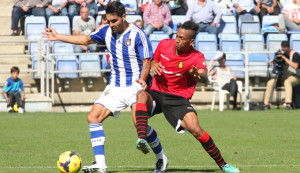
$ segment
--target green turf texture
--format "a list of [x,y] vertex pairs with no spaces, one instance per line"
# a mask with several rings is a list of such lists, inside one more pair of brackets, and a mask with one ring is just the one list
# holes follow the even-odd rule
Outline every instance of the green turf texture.
[[[241,172],[270,173],[285,172],[300,172],[300,111],[290,111],[273,109],[269,111],[226,111],[222,112],[205,110],[198,110],[199,121],[203,128],[211,135],[226,161],[231,164],[240,168]],[[0,113],[0,173],[54,173],[59,172],[56,166],[57,157],[66,150],[76,151],[81,157],[84,165],[90,164],[94,159],[90,139],[90,135],[86,118],[87,113],[28,113],[22,114],[10,113]],[[137,137],[130,112],[122,112],[118,119],[110,117],[103,122],[106,137],[105,150],[108,172],[152,172],[156,161],[153,151],[146,155],[136,149],[135,144]],[[215,163],[204,150],[198,141],[187,132],[183,134],[177,134],[165,119],[163,115],[159,114],[149,120],[149,124],[156,129],[169,161],[168,172],[221,172]]]

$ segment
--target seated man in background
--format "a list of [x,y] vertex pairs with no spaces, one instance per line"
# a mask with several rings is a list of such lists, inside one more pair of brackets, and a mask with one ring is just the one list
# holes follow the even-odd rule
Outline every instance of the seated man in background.
[[69,13],[69,17],[71,22],[72,21],[74,16],[79,14],[81,8],[83,7],[87,7],[89,10],[89,14],[87,15],[95,17],[96,16],[98,12],[98,8],[94,0],[68,0],[69,4],[69,9],[68,7]]
[[17,34],[19,19],[22,17],[26,15],[42,16],[46,17],[45,8],[49,4],[48,0],[42,1],[44,0],[15,0],[15,3],[13,7],[12,14],[12,26],[11,24],[12,34],[10,35],[15,36],[19,34]]
[[[282,75],[281,80],[284,80],[285,96],[286,109],[288,110],[292,109],[291,105],[292,101],[292,87],[300,84],[300,55],[296,52],[295,51],[290,49],[290,46],[288,41],[283,41],[281,44],[281,53],[277,55],[276,55],[275,59],[283,59],[285,64],[282,69]],[[274,90],[274,89],[278,83],[274,83],[277,82],[282,82],[274,79],[276,78],[271,78],[267,83],[267,87],[264,100],[265,110],[269,110],[270,108],[270,99]],[[281,70],[275,68],[274,72]],[[271,62],[274,63],[278,63],[275,61]],[[274,67],[276,67],[276,64],[274,64]]]
[[171,14],[170,10],[168,6],[162,3],[162,0],[154,0],[154,2],[148,5],[147,6],[143,15],[143,18],[146,25],[144,30],[145,32],[148,36],[154,31],[162,31],[166,34],[171,35],[173,31],[172,32],[172,28],[169,25],[172,19],[171,18]]
[[232,3],[233,3],[233,7],[237,8],[236,9],[236,11],[237,17],[242,14],[251,13],[249,14],[256,15],[260,13],[260,9],[259,4],[255,5],[253,0],[233,0]]
[[50,4],[49,4],[47,9],[46,7],[46,14],[48,22],[50,17],[55,15],[56,16],[68,16],[68,12],[66,7],[67,5],[67,0],[52,0]]
[[260,8],[260,17],[261,21],[263,17],[264,16],[268,14],[272,15],[276,15],[280,14],[280,9],[278,5],[277,0],[258,0],[257,3],[258,8]]
[[[95,19],[92,17],[88,17],[89,11],[90,10],[86,7],[82,7],[84,8],[81,8],[80,13],[81,18],[75,21],[73,31],[75,36],[76,35],[90,35],[95,29]],[[74,50],[75,48],[75,53],[79,53],[91,51],[89,52],[95,52],[96,50],[96,44],[90,44],[88,45],[75,45]]]
[[188,11],[188,7],[186,3],[186,0],[163,0],[164,4],[168,5],[172,15],[186,15],[187,11]]
[[293,2],[289,4],[285,5],[285,6],[282,10],[282,14],[279,15],[279,30],[281,33],[285,33],[289,30],[299,31],[300,29],[300,13],[299,4],[299,0],[293,0]]
[[[19,113],[24,113],[23,102],[24,102],[25,94],[24,90],[23,81],[19,78],[18,77],[20,71],[18,67],[14,66],[11,69],[11,77],[8,78],[5,83],[3,87],[3,94],[7,103],[7,108],[8,112],[12,112],[14,111],[13,108],[14,104],[17,103],[19,109],[18,110]],[[20,91],[21,89],[21,93]]]
[[209,0],[197,0],[190,5],[186,15],[186,21],[190,21],[191,20],[198,24],[199,26],[199,31],[197,32],[207,32],[210,34],[217,34],[217,24],[220,23],[222,13],[219,8],[213,1]]

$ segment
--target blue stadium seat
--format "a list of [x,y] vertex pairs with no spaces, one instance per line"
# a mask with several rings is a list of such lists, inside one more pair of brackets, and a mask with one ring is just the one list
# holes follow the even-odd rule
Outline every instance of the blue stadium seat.
[[237,34],[222,34],[220,38],[220,42],[219,46],[220,50],[225,51],[240,51],[241,49],[241,43],[240,36]]
[[[100,59],[99,55],[87,55],[89,54],[83,56],[79,56],[79,69],[82,70],[88,70],[93,71],[102,69],[101,68],[100,63]],[[101,77],[101,72],[81,72],[83,73],[79,73],[80,77]]]
[[42,31],[43,33],[45,26],[46,28],[46,22],[45,17],[41,17],[29,16],[27,17],[26,17],[24,25],[25,29],[25,38],[28,39],[34,40],[42,38]]
[[296,51],[300,52],[300,34],[291,34],[290,39],[290,48]]
[[140,15],[127,15],[126,20],[128,21],[126,22],[133,23],[137,20],[141,20],[142,22],[142,16]]
[[70,21],[68,16],[51,16],[49,19],[48,24],[49,22],[48,26],[49,25],[54,29],[55,29],[57,33],[62,34],[69,35],[71,34],[70,25]]
[[242,22],[240,17],[238,21],[239,31],[241,35],[248,34],[256,34],[260,33],[260,29],[261,29],[260,25],[260,21],[258,16],[254,15],[251,17],[253,17],[253,21],[251,22]]
[[176,34],[175,32],[172,36],[172,39],[175,39],[176,38]]
[[149,38],[152,46],[153,52],[155,52],[156,48],[161,40],[169,38],[170,37],[166,34],[150,34]]
[[[217,47],[217,38],[215,34],[204,34],[198,33],[195,40],[195,45],[197,50],[203,52],[216,52],[218,50]],[[206,53],[204,54],[207,61],[208,61],[215,57],[215,53],[213,54],[208,54]]]
[[[266,44],[267,50],[270,51],[274,52],[274,53],[280,49],[281,49],[281,42],[284,41],[288,41],[287,35],[285,34],[269,34],[267,35]],[[276,54],[270,54],[269,59],[272,60],[274,59],[274,55]]]
[[106,55],[102,55],[101,58],[102,65],[102,69],[106,69],[108,65],[108,62],[106,58]]
[[[76,55],[65,55],[63,56],[56,56],[56,69],[59,71],[71,71],[79,69],[78,68]],[[62,42],[54,41],[52,45],[52,52],[55,53],[74,53],[74,49],[72,44]],[[60,78],[77,78],[79,74],[75,73],[59,73],[56,75]]]
[[[96,26],[100,25],[102,17],[103,16],[99,15],[96,17]],[[92,17],[91,15],[90,17]]]
[[[137,8],[137,1],[135,0],[120,0],[121,3],[124,4],[125,7],[128,7],[136,10]],[[135,14],[135,12],[126,12],[126,14]]]
[[293,30],[289,30],[288,29],[287,34],[300,34],[300,31]]
[[[267,76],[268,62],[268,58],[267,54],[263,53],[254,53],[248,55],[248,62],[250,73],[249,71],[249,76],[256,76],[265,77]],[[264,45],[264,39],[263,35],[259,34],[246,34],[244,35],[243,44],[243,48],[244,50],[253,51],[263,51],[265,50]],[[257,70],[258,71],[253,71],[253,70]]]
[[229,16],[222,16],[220,24],[218,28],[218,33],[223,34],[236,34],[237,32],[237,24],[236,17],[232,15],[227,15]]
[[[241,54],[236,54],[240,56],[236,56],[234,57],[236,58],[238,57],[238,59],[230,59],[226,58],[227,59],[226,62],[226,66],[228,66],[232,69],[235,76],[241,78],[245,77],[244,76],[244,56]],[[236,70],[241,70],[239,71],[234,71]]]
[[172,27],[173,33],[176,33],[177,31],[177,27],[178,23],[183,23],[185,20],[186,16],[184,15],[172,15],[172,20],[170,24],[171,29]]
[[[271,24],[275,24],[278,23],[278,15],[265,15],[264,17],[263,15],[262,24],[262,28],[270,26]],[[269,29],[271,30],[265,30],[265,33],[278,33],[278,30],[276,29],[272,30],[274,29]]]

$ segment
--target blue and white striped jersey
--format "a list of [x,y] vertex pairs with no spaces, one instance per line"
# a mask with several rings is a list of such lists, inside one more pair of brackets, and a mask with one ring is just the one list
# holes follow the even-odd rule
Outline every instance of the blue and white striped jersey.
[[148,37],[146,35],[143,30],[139,28],[134,24],[130,24],[126,31],[125,31],[120,35],[114,34],[108,24],[104,26],[90,35],[91,39],[95,42],[101,44],[106,44],[107,48],[111,54],[109,59],[111,66],[111,73],[110,80],[109,84],[112,86],[121,87],[131,86],[135,81],[135,80],[140,78],[142,69],[142,60],[146,58],[153,58],[153,53],[151,44]]

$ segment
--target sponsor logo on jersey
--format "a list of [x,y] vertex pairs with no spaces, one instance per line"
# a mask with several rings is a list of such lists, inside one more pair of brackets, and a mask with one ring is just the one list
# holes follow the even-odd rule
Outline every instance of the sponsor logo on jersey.
[[125,44],[127,47],[131,45],[131,38],[126,38],[126,40]]
[[170,59],[162,54],[160,54],[162,58],[166,59],[168,62],[169,60]]
[[180,61],[178,65],[178,68],[181,69],[183,68],[183,61]]

